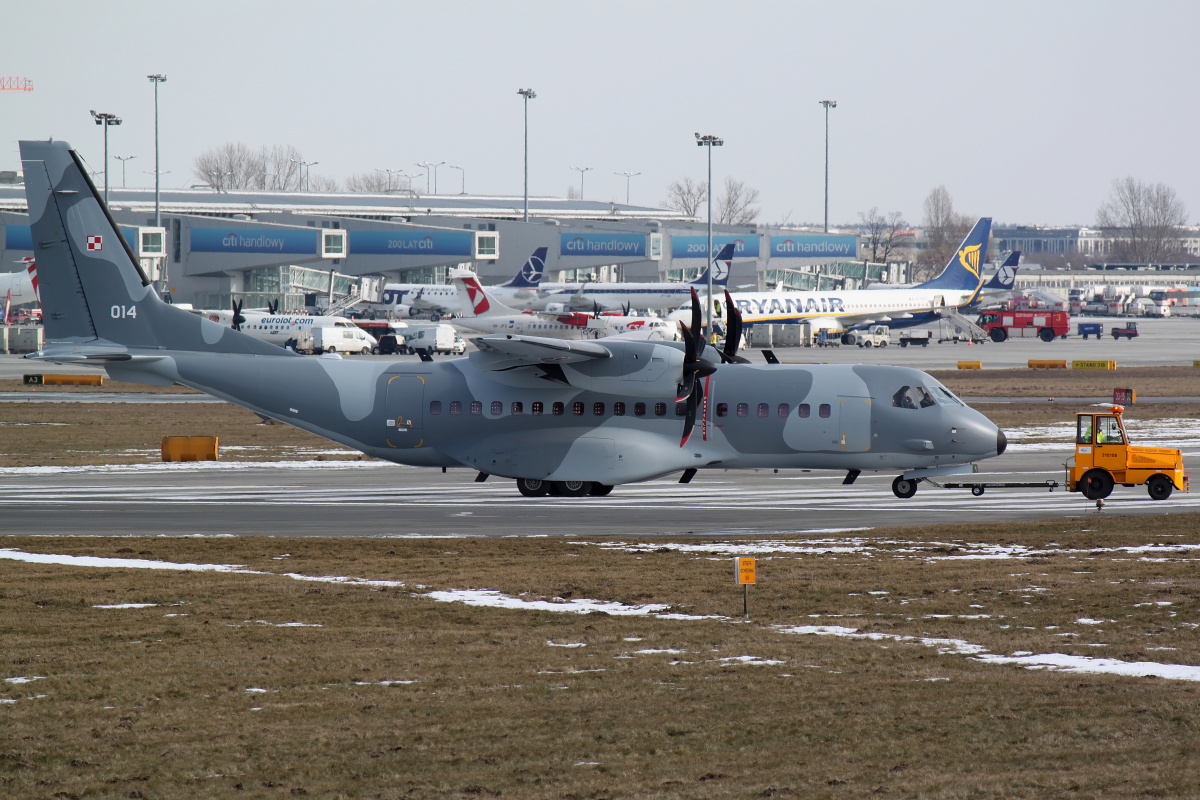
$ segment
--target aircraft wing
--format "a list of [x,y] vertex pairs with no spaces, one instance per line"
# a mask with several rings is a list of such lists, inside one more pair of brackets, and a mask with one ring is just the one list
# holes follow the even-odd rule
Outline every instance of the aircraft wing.
[[541,364],[583,362],[614,357],[612,351],[594,342],[515,335],[498,334],[471,339],[479,351],[471,356],[482,368],[494,371]]

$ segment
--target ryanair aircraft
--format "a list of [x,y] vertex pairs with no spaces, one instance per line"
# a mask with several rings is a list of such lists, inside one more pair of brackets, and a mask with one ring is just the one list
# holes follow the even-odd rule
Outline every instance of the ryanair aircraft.
[[[743,317],[744,325],[810,323],[815,331],[841,331],[857,325],[880,323],[901,327],[915,322],[920,314],[936,315],[939,309],[965,307],[975,302],[983,284],[980,269],[989,239],[991,218],[980,218],[940,274],[934,279],[911,287],[877,290],[740,292],[728,294]],[[684,321],[690,317],[691,305],[684,305],[667,318]]]
[[20,146],[45,319],[46,346],[34,358],[53,363],[88,364],[103,368],[113,379],[153,385],[185,385],[379,458],[410,465],[465,469],[514,479],[522,495],[600,496],[616,485],[678,473],[686,483],[701,469],[825,469],[842,471],[848,485],[865,469],[894,473],[893,492],[910,498],[924,477],[973,471],[973,462],[999,455],[1006,449],[1006,435],[931,376],[916,369],[874,365],[752,365],[736,353],[741,321],[731,313],[729,344],[720,352],[703,344],[697,311],[683,342],[561,340],[500,334],[477,338],[471,357],[433,362],[301,356],[162,302],[117,227],[74,151],[65,142],[22,142]]

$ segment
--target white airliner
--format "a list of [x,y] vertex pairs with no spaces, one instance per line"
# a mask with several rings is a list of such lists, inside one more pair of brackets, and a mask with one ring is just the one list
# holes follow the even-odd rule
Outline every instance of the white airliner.
[[[192,313],[274,345],[285,346],[291,340],[300,343],[304,336],[311,336],[314,327],[327,327],[359,329],[354,322],[344,317],[336,316],[274,314],[255,310],[241,311],[240,304],[229,310],[202,310],[192,309]],[[378,342],[366,333],[366,347],[373,348]]]
[[[742,315],[744,325],[810,323],[815,331],[839,331],[857,325],[878,322],[902,328],[935,317],[940,309],[971,305],[977,298],[982,286],[980,267],[989,239],[991,218],[981,218],[964,240],[942,272],[934,279],[912,287],[883,290],[742,292],[729,293]],[[690,301],[668,316],[668,320],[686,320],[691,316]]]
[[14,306],[38,301],[36,264],[32,257],[25,257],[21,262],[25,268],[17,272],[5,273],[0,273],[0,304],[7,300]]
[[451,272],[453,285],[468,299],[469,311],[450,322],[458,329],[478,333],[503,333],[567,339],[589,339],[620,335],[628,338],[674,340],[677,326],[655,316],[638,316],[611,314],[588,314],[580,312],[557,313],[521,311],[505,306],[490,296],[490,292],[481,285],[474,273],[468,270],[455,270]]
[[444,316],[463,312],[458,291],[452,285],[399,283],[389,283],[384,286],[378,302],[369,302],[364,304],[365,308],[377,314],[383,313],[389,317],[407,319],[427,314],[434,321],[438,321]]
[[[531,310],[555,313],[574,311],[593,311],[596,307],[608,311],[632,309],[668,310],[676,308],[688,299],[692,288],[703,294],[707,286],[708,275],[707,270],[691,283],[680,281],[656,282],[620,282],[548,283],[540,281],[544,272],[547,247],[538,247],[517,275],[505,284],[488,287],[488,292],[494,300],[516,310]],[[713,285],[723,290],[727,283],[735,244],[729,243],[722,248],[709,266],[713,271]]]

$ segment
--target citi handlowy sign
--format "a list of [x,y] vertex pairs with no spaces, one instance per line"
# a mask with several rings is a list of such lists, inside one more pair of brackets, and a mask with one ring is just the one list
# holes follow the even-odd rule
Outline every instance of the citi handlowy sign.
[[778,236],[774,235],[770,237],[770,257],[793,258],[809,258],[831,256],[857,258],[858,236],[851,234],[798,234],[789,236]]
[[316,229],[307,230],[276,228],[257,228],[245,229],[223,228],[193,228],[190,232],[190,248],[192,252],[235,253],[266,253],[316,255],[318,239]]
[[617,256],[646,257],[646,234],[634,234],[560,233],[560,250],[562,256]]

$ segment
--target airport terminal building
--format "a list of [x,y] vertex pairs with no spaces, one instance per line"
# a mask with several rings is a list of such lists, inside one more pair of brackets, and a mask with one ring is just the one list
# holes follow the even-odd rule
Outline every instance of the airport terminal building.
[[[673,210],[573,199],[529,198],[529,221],[524,221],[524,198],[441,195],[171,190],[160,192],[160,225],[156,225],[153,189],[109,189],[109,209],[147,271],[173,300],[203,307],[227,307],[235,297],[253,308],[280,298],[286,311],[326,304],[330,295],[337,299],[377,290],[384,281],[440,284],[450,266],[469,265],[490,285],[513,278],[536,248],[547,247],[546,281],[582,279],[644,281],[694,277],[706,265],[707,225]],[[753,226],[714,226],[714,252],[731,241],[736,248],[729,286],[758,290],[779,283],[799,289],[857,285],[863,280],[904,280],[903,268],[862,264],[857,232],[827,233]],[[14,271],[33,251],[23,186],[0,185],[0,270]]]

